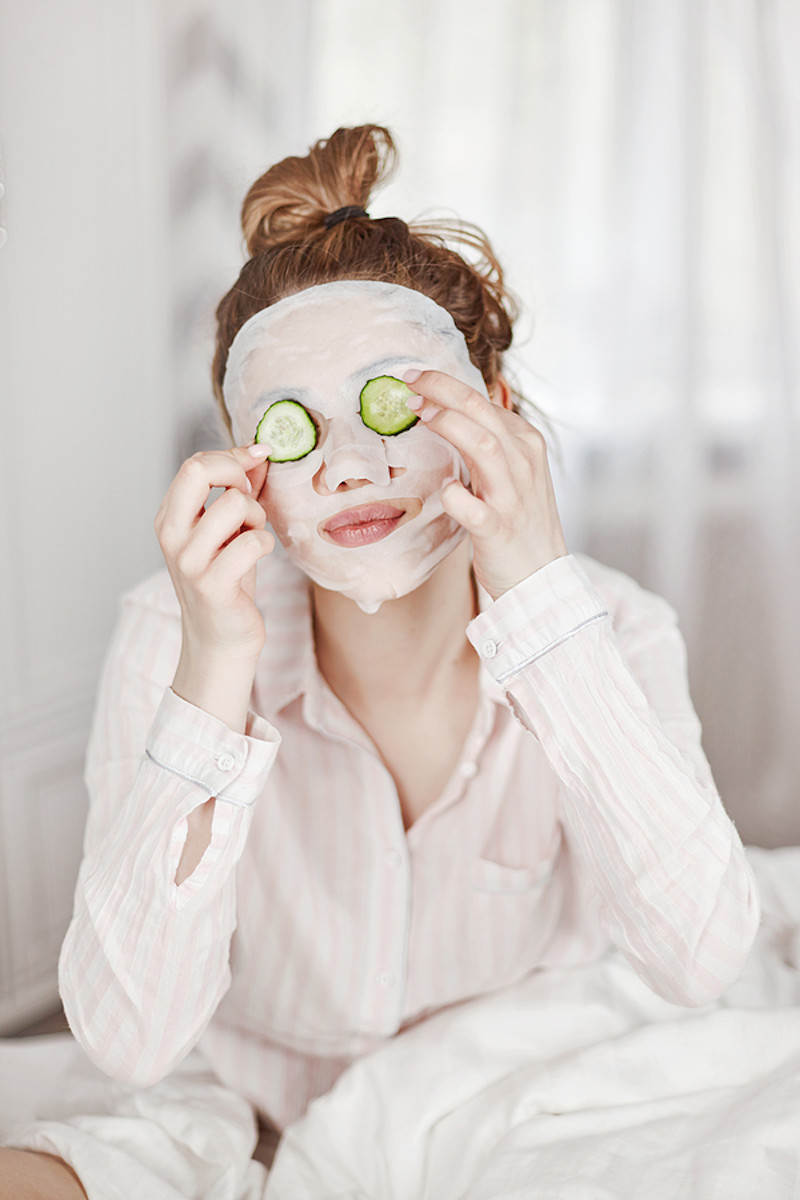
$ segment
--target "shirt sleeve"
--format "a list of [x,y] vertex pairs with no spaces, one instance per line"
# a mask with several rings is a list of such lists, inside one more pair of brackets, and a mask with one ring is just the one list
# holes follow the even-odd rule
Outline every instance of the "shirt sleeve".
[[485,667],[503,687],[518,718],[537,738],[562,784],[564,826],[589,874],[604,930],[652,989],[672,1002],[690,1006],[708,1003],[739,975],[755,936],[760,916],[756,884],[737,833],[722,804],[701,745],[700,726],[688,692],[685,648],[672,607],[618,572],[607,572],[615,581],[613,596],[599,591],[575,556],[569,555],[552,562],[497,600],[468,626],[468,634]]
[[[73,916],[61,951],[58,982],[71,1030],[90,1058],[109,1074],[142,1087],[157,1081],[170,1071],[196,1043],[230,983],[229,948],[236,922],[235,866],[243,850],[255,805],[278,749],[279,735],[266,721],[250,713],[245,734],[237,734],[220,721],[176,696],[169,688],[180,646],[180,617],[132,594],[124,600],[120,620],[105,662],[87,756],[86,775],[90,806]],[[193,874],[177,887],[174,880],[188,830],[187,815],[211,797],[216,797],[210,843]]]

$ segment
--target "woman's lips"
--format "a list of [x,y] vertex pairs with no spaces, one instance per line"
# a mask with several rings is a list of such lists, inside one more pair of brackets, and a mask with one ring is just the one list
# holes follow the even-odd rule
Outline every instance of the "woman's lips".
[[422,507],[422,501],[416,498],[400,501],[396,504],[375,503],[349,508],[338,513],[318,526],[318,531],[323,538],[337,545],[348,547],[362,546],[381,540],[398,527],[418,514]]

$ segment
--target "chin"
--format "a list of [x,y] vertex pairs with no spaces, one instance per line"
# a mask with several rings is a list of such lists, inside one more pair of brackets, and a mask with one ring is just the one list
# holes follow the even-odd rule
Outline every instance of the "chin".
[[466,539],[466,531],[457,525],[448,538],[441,542],[434,553],[428,555],[424,567],[421,555],[417,556],[411,569],[404,564],[400,555],[379,565],[361,563],[361,571],[347,579],[333,577],[329,571],[315,569],[312,563],[295,562],[312,581],[325,590],[337,592],[351,600],[365,613],[374,614],[388,601],[400,599],[416,591],[429,580],[457,546]]

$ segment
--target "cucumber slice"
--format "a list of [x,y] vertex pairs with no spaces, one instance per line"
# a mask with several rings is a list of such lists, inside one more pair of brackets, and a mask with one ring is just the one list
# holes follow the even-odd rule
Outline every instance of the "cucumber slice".
[[369,380],[360,393],[360,414],[365,425],[382,436],[393,436],[402,432],[414,425],[420,419],[407,405],[406,401],[413,392],[404,382],[393,377],[384,375]]
[[272,451],[268,457],[269,461],[276,462],[296,461],[307,455],[317,444],[317,429],[309,414],[298,402],[290,400],[281,400],[270,405],[263,415],[257,427],[255,437],[256,443],[268,443]]

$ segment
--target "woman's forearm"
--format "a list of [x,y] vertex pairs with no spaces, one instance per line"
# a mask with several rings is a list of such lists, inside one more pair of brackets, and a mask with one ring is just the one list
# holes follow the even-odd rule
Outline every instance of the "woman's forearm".
[[185,638],[171,689],[183,699],[220,720],[236,733],[245,733],[248,712],[257,659],[249,656],[238,659],[228,654],[217,655],[193,647]]

